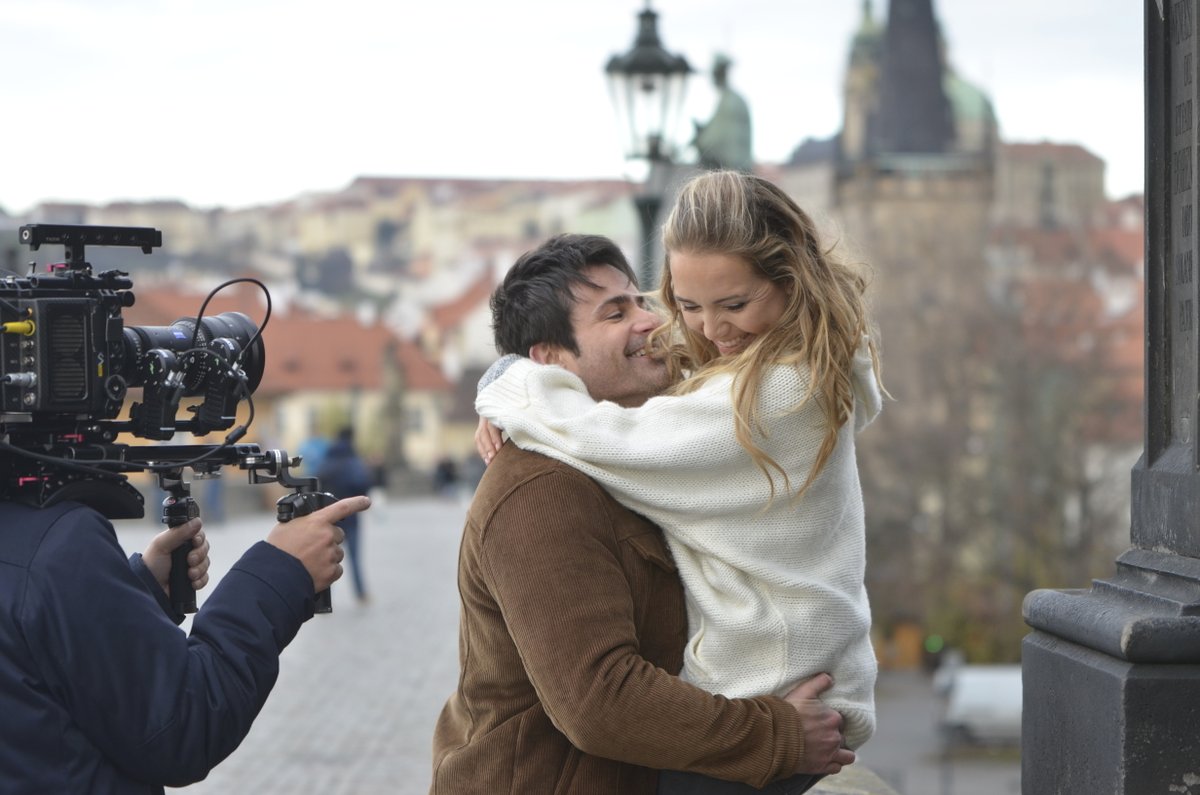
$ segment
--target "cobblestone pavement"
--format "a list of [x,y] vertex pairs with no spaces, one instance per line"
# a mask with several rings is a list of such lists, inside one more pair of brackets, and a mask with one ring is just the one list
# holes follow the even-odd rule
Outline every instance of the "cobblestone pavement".
[[[176,791],[196,795],[304,795],[308,793],[327,795],[415,795],[429,791],[431,733],[441,707],[456,683],[458,606],[455,565],[466,503],[430,498],[376,503],[362,518],[363,575],[371,597],[367,605],[355,602],[348,573],[333,586],[333,613],[310,619],[282,655],[280,679],[244,743],[203,782]],[[262,538],[275,521],[266,513],[234,518],[222,525],[207,525],[215,581],[255,541]],[[146,520],[116,523],[125,551],[141,550],[157,528]],[[197,596],[202,601],[212,584]]]
[[[368,604],[355,603],[348,574],[333,587],[334,613],[308,621],[282,656],[279,681],[243,745],[211,773],[206,781],[174,791],[193,795],[425,795],[429,787],[431,735],[437,715],[457,681],[458,596],[456,582],[457,553],[466,503],[432,498],[377,501],[363,517],[364,576],[372,598]],[[861,761],[904,795],[1006,795],[1019,792],[1019,761],[1012,757],[947,760],[941,757],[935,729],[938,707],[926,677],[916,674],[884,673],[877,691],[878,735],[862,750]],[[273,515],[265,513],[237,517],[222,525],[208,525],[214,581],[254,542],[262,538],[274,522]],[[158,528],[148,520],[116,523],[126,552],[139,551]],[[198,594],[201,602],[213,585]]]

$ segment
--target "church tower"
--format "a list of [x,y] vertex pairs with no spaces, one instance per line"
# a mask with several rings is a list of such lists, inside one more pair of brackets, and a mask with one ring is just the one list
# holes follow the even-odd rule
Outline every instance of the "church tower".
[[[853,259],[869,266],[872,315],[879,332],[883,381],[894,400],[858,444],[864,491],[876,496],[869,512],[868,540],[926,532],[912,544],[914,558],[897,564],[905,573],[892,576],[881,569],[872,586],[881,597],[876,615],[882,624],[903,619],[904,606],[916,596],[904,590],[910,582],[938,581],[940,542],[961,527],[954,516],[942,515],[940,506],[960,505],[959,495],[969,493],[975,471],[960,465],[977,436],[980,417],[976,398],[989,375],[978,353],[990,309],[985,254],[992,200],[993,162],[989,137],[970,125],[989,124],[990,104],[955,85],[931,0],[890,0],[886,22],[873,40],[869,3],[864,6],[864,23],[855,37],[847,73],[846,124],[839,141],[831,210]],[[868,58],[878,57],[873,87]],[[959,123],[957,106],[974,111]]]
[[863,11],[861,23],[852,41],[849,60],[844,81],[844,115],[837,153],[839,163],[848,163],[862,160],[867,155],[867,135],[877,111],[879,100],[879,89],[883,52],[883,27],[874,19],[873,0],[862,0]]
[[869,150],[883,154],[941,154],[953,148],[955,132],[950,103],[944,89],[946,66],[944,62],[939,27],[933,13],[932,0],[891,0],[884,41],[879,110],[869,134]]
[[886,22],[881,26],[874,18],[871,0],[864,0],[862,21],[853,41],[846,76],[846,124],[839,137],[833,204],[848,233],[866,247],[866,256],[912,264],[904,266],[928,271],[922,280],[949,287],[981,255],[992,192],[994,115],[986,98],[955,75],[950,66],[932,0],[890,0]]
[[955,155],[961,165],[985,165],[965,161],[994,159],[998,141],[998,124],[989,98],[983,91],[957,75],[947,55],[945,42],[931,0],[892,0],[886,24],[876,20],[873,0],[862,0],[862,18],[851,43],[843,87],[844,111],[842,130],[836,140],[836,161],[843,177],[867,167],[887,167],[888,162],[914,162],[914,158],[938,157],[944,165]]

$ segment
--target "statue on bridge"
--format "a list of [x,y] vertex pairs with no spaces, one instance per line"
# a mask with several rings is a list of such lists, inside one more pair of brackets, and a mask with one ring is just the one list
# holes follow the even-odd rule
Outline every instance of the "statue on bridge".
[[698,154],[700,165],[707,169],[729,169],[750,173],[753,167],[751,143],[751,123],[748,105],[742,96],[728,86],[728,74],[732,61],[722,53],[715,56],[712,72],[713,81],[718,93],[718,101],[713,115],[707,123],[695,122],[696,132],[692,143]]

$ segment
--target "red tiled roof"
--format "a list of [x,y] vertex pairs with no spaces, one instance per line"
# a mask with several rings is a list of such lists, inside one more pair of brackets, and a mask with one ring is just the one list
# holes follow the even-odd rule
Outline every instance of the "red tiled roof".
[[293,316],[272,317],[264,336],[268,361],[263,383],[269,394],[288,392],[297,389],[316,389],[335,390],[357,388],[368,390],[379,389],[384,385],[382,365],[390,344],[394,346],[393,352],[404,373],[406,389],[418,391],[452,391],[452,386],[438,368],[426,358],[413,343],[398,339],[391,330],[380,324],[365,326],[349,316],[326,319]]
[[1145,238],[1143,229],[1108,228],[1094,230],[1092,234],[1093,242],[1100,254],[1111,258],[1120,264],[1128,266],[1131,270],[1136,268],[1144,262],[1144,254]]
[[455,299],[432,308],[429,316],[437,329],[444,330],[455,328],[474,310],[481,304],[486,304],[490,299],[494,286],[492,268],[484,268],[477,279]]

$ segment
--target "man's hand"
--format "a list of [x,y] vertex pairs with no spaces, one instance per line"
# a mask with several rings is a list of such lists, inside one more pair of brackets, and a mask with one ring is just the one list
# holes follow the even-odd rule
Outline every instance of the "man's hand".
[[193,549],[188,553],[188,576],[194,589],[198,591],[208,584],[209,554],[209,544],[203,532],[200,519],[193,519],[179,526],[167,529],[155,536],[149,543],[142,556],[143,562],[153,575],[165,592],[169,596],[169,577],[171,566],[171,554],[172,550],[189,541]]
[[499,451],[504,442],[501,430],[485,418],[480,418],[475,435],[475,443],[478,452],[485,465],[489,463]]
[[341,577],[343,570],[340,564],[345,555],[341,547],[345,532],[335,524],[348,516],[365,510],[371,503],[368,497],[358,496],[344,499],[317,511],[274,526],[267,536],[266,541],[300,560],[312,578],[316,593],[324,590]]
[[833,678],[823,673],[804,681],[784,697],[800,714],[804,738],[804,755],[795,773],[832,775],[840,772],[843,767],[853,763],[856,758],[854,752],[844,748],[843,716],[820,701],[820,694],[832,687]]

